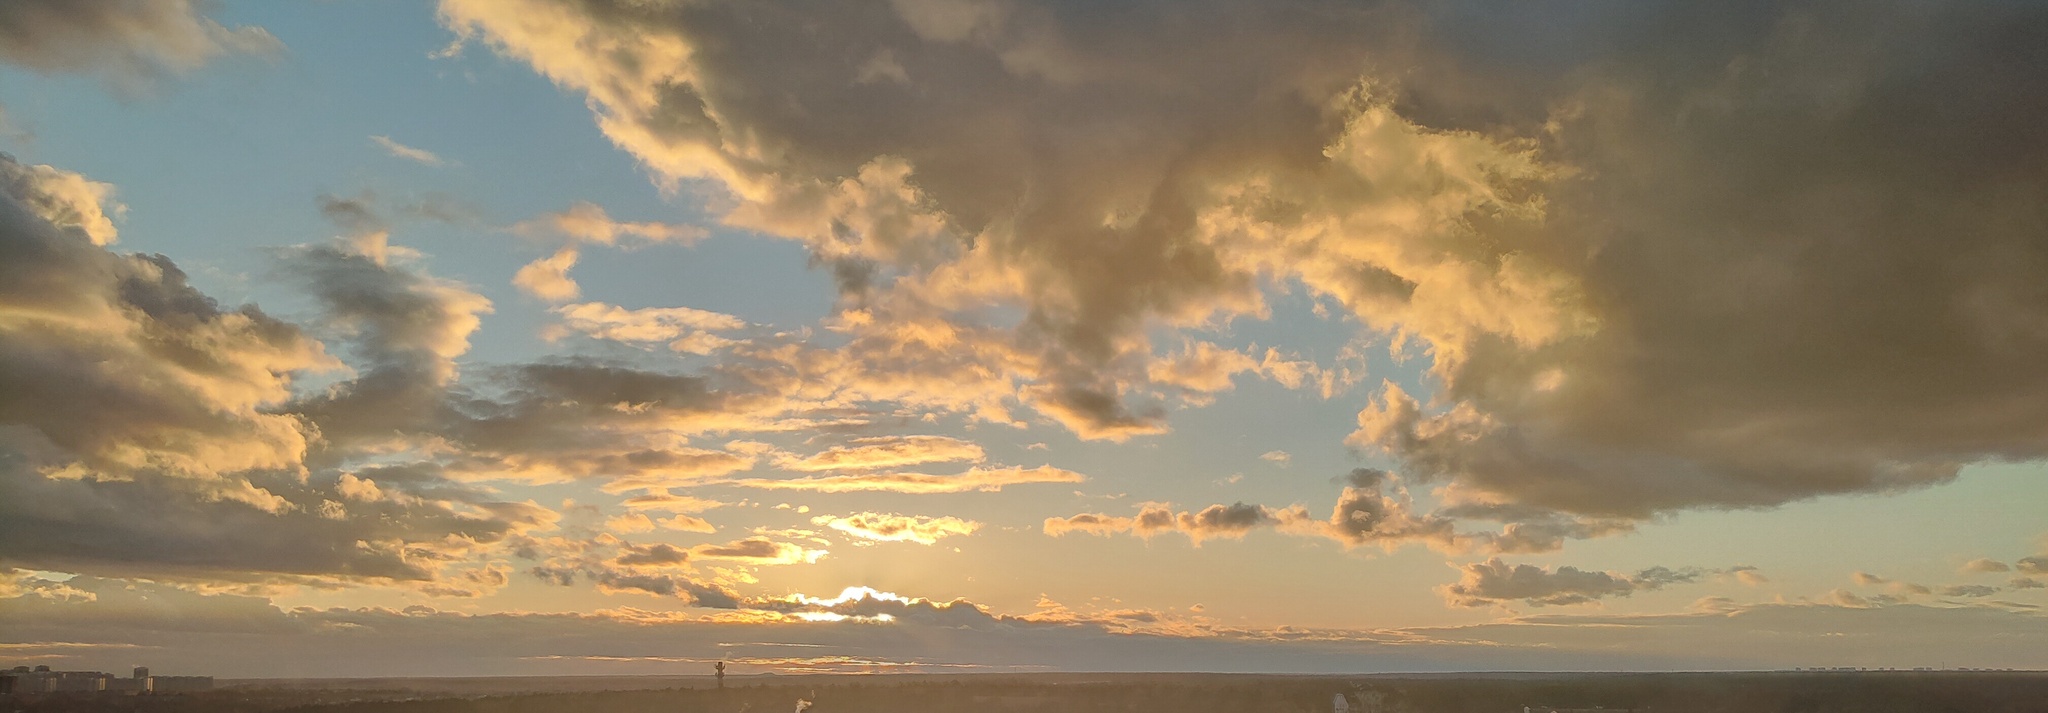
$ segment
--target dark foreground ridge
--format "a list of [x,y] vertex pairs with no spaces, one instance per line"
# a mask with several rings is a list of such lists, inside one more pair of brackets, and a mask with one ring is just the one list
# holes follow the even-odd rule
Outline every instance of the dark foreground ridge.
[[2048,672],[1760,672],[1756,673],[1527,674],[1316,676],[1176,674],[1069,674],[931,676],[817,676],[737,677],[721,692],[705,677],[614,677],[245,681],[206,693],[136,697],[46,696],[10,699],[7,710],[35,713],[122,711],[141,713],[256,713],[275,711],[320,713],[776,713],[808,709],[808,713],[898,713],[907,711],[1121,713],[1508,713],[1566,711],[1686,713],[1888,713],[2048,713]]

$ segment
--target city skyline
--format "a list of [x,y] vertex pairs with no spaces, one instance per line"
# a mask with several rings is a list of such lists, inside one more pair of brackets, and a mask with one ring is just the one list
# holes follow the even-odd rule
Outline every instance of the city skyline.
[[1511,7],[1429,0],[1086,4],[1016,0],[765,1],[443,0],[433,3],[14,1],[0,16],[0,662],[114,672],[155,660],[222,677],[640,674],[871,672],[1196,671],[1293,672],[2048,668],[2048,371],[2048,90],[2048,11],[2025,4],[1765,3],[1708,9],[1663,2]]

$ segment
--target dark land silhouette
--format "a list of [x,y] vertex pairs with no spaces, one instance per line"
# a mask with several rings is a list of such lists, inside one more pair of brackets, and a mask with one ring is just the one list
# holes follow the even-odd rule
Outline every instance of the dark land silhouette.
[[810,713],[984,712],[1159,713],[1305,713],[1333,711],[1336,696],[1344,696],[1350,713],[1514,713],[1557,709],[1689,713],[2048,713],[2048,672],[1924,672],[1832,672],[1525,674],[1433,674],[1345,676],[1134,674],[731,676],[720,691],[713,676],[417,679],[238,680],[208,693],[142,696],[45,695],[10,699],[6,710],[25,712],[248,713],[295,711],[309,713],[779,713],[796,710],[800,701],[813,701]]

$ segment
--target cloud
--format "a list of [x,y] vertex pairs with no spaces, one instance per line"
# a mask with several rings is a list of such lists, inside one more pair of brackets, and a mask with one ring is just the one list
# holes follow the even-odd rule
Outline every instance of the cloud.
[[1302,504],[1277,508],[1243,503],[1211,505],[1195,512],[1176,512],[1166,503],[1144,503],[1137,515],[1128,517],[1089,512],[1064,518],[1047,518],[1043,528],[1046,535],[1059,536],[1072,532],[1100,535],[1126,533],[1148,538],[1162,532],[1182,532],[1198,546],[1203,539],[1217,537],[1240,538],[1252,530],[1270,526],[1288,534],[1333,540],[1348,548],[1374,544],[1390,551],[1410,542],[1419,542],[1444,550],[1461,550],[1476,544],[1492,543],[1499,552],[1515,544],[1511,538],[1467,535],[1454,532],[1454,521],[1436,514],[1416,514],[1406,492],[1393,484],[1391,475],[1383,471],[1362,468],[1354,470],[1346,478],[1347,485],[1328,519],[1317,519]]
[[1965,573],[1994,573],[2011,571],[2011,567],[2005,563],[1985,558],[1979,558],[1966,563],[1958,571]]
[[754,537],[717,545],[701,545],[693,548],[689,551],[692,556],[702,559],[728,560],[754,565],[785,565],[814,562],[827,554],[826,550],[808,550],[796,544]]
[[2002,590],[1998,587],[1986,585],[1969,584],[1971,585],[1954,585],[1943,587],[1938,590],[1941,595],[1951,597],[1979,598],[1993,596]]
[[1486,520],[1503,523],[1498,533],[1473,533],[1473,543],[1501,554],[1521,554],[1551,552],[1561,549],[1567,540],[1593,538],[1634,531],[1635,521],[1624,518],[1573,515],[1541,507],[1517,504],[1497,495],[1451,485],[1438,490],[1442,504],[1432,517],[1462,520]]
[[605,525],[606,530],[617,533],[640,533],[651,532],[655,526],[655,521],[648,516],[640,513],[627,513],[627,514],[607,519]]
[[621,502],[626,507],[636,511],[651,510],[675,513],[697,513],[717,508],[726,507],[729,503],[686,495],[677,495],[664,491],[654,491],[627,498]]
[[1292,456],[1288,452],[1280,450],[1273,450],[1260,455],[1260,459],[1285,467],[1291,462]]
[[520,268],[514,275],[513,284],[526,294],[551,302],[563,302],[577,298],[581,294],[579,285],[567,274],[579,259],[580,253],[573,247],[564,247],[552,255],[535,261]]
[[2048,555],[2024,557],[2014,562],[2014,569],[2022,573],[2031,574],[2048,574]]
[[678,575],[657,573],[648,573],[637,570],[600,569],[592,574],[591,578],[599,590],[606,593],[637,593],[662,597],[678,598],[697,606],[728,609],[735,605],[736,601],[731,593],[715,586]]
[[[643,242],[681,242],[686,245],[706,237],[704,228],[670,223],[631,223],[616,221],[599,205],[580,200],[565,211],[550,213],[512,226],[512,232],[526,236],[553,236],[567,240],[554,254],[529,262],[512,275],[512,285],[534,297],[548,301],[568,301],[582,294],[582,289],[569,275],[569,270],[581,256],[584,243],[615,247],[624,237]],[[570,305],[591,311],[603,307],[609,311],[626,311],[604,305]]]
[[[679,599],[688,605],[718,609],[733,609],[740,605],[739,597],[719,582],[696,573],[694,564],[707,558],[728,560],[749,559],[743,566],[789,564],[772,559],[774,543],[768,542],[768,552],[750,553],[742,543],[725,546],[705,545],[688,549],[665,543],[634,544],[607,533],[591,533],[567,527],[561,534],[519,537],[512,543],[511,554],[520,559],[539,562],[526,571],[534,578],[548,585],[570,587],[586,581],[606,595],[637,595]],[[806,552],[798,548],[798,562]],[[748,553],[764,556],[747,558]]]
[[1391,474],[1376,469],[1360,468],[1352,471],[1346,478],[1347,483],[1331,515],[1325,520],[1312,519],[1302,508],[1294,508],[1280,514],[1280,526],[1295,533],[1320,535],[1338,541],[1348,547],[1375,543],[1390,549],[1408,541],[1419,541],[1446,548],[1458,546],[1452,520],[1436,515],[1416,514],[1405,490],[1394,485]]
[[[580,287],[569,275],[569,271],[580,259],[580,245],[591,244],[610,246],[619,244],[623,237],[646,243],[671,242],[689,244],[708,235],[703,229],[692,226],[653,222],[615,222],[603,207],[584,201],[579,201],[566,210],[519,223],[511,228],[514,232],[530,236],[553,236],[567,240],[555,253],[527,264],[515,273],[513,284],[528,295],[551,302],[566,302],[580,296]],[[587,310],[598,305],[583,305]]]
[[236,499],[214,494],[183,479],[144,476],[128,480],[47,478],[9,466],[0,470],[0,543],[5,545],[0,564],[61,571],[236,583],[372,584],[439,583],[462,576],[464,565],[520,533],[551,528],[558,514],[531,503],[435,501],[407,497],[368,502],[349,501],[320,482],[300,483],[292,476],[251,476],[244,481],[255,495]]
[[[132,664],[138,647],[167,658],[208,661],[215,676],[286,677],[309,666],[341,676],[402,676],[429,669],[451,675],[671,673],[678,661],[748,660],[744,672],[802,671],[810,654],[938,663],[1004,670],[1128,671],[1137,664],[1177,670],[1346,673],[1361,671],[1700,670],[1786,669],[1816,660],[1871,668],[1900,665],[1899,651],[1958,666],[2039,668],[2048,625],[2040,615],[1983,607],[1899,605],[1855,609],[1807,602],[1741,604],[1677,614],[1520,616],[1471,625],[1371,630],[1234,627],[1174,612],[1139,610],[1076,611],[1052,604],[1053,617],[1007,615],[968,600],[907,596],[856,586],[829,598],[801,595],[718,603],[750,607],[697,613],[621,607],[583,613],[503,612],[475,615],[426,607],[282,608],[258,596],[196,593],[147,582],[80,577],[69,584],[94,596],[65,599],[30,596],[0,599],[11,641],[92,644],[68,650],[67,666],[104,670]],[[688,580],[620,574],[615,582],[669,592],[618,589],[619,593],[676,597]]]
[[614,561],[617,565],[628,566],[673,566],[687,563],[691,552],[663,543],[641,546],[628,546]]
[[687,437],[707,431],[771,429],[783,403],[777,393],[722,373],[695,375],[648,370],[621,363],[579,359],[511,365],[489,371],[473,383],[494,389],[495,398],[485,398],[467,390],[446,394],[440,406],[422,410],[433,417],[415,424],[396,425],[418,438],[439,439],[458,449],[444,456],[447,469],[463,478],[554,482],[582,478],[603,479],[608,490],[659,489],[749,469],[760,451],[746,444],[730,443],[724,450],[683,445]]
[[1047,518],[1043,528],[1047,535],[1058,537],[1074,531],[1099,536],[1126,532],[1146,539],[1164,532],[1177,532],[1186,536],[1198,547],[1205,539],[1219,538],[1240,539],[1257,527],[1270,525],[1279,521],[1274,512],[1265,507],[1241,502],[1229,505],[1211,505],[1200,510],[1175,512],[1166,504],[1150,503],[1143,505],[1136,516],[1126,517],[1087,513],[1061,518]]
[[733,316],[684,307],[629,309],[600,303],[580,303],[555,307],[552,311],[561,316],[566,329],[593,338],[629,343],[640,342],[666,343],[670,351],[703,355],[732,344],[732,340],[715,334],[745,328],[747,323]]
[[913,542],[930,546],[947,537],[970,535],[982,527],[982,523],[951,517],[931,517],[863,512],[844,516],[821,515],[812,519],[812,523],[843,532],[865,540],[877,542]]
[[755,488],[783,490],[802,490],[831,493],[873,491],[915,494],[949,493],[979,491],[998,491],[1009,485],[1041,483],[1074,483],[1086,481],[1086,477],[1078,473],[1048,466],[1034,468],[973,468],[954,475],[937,475],[913,473],[890,473],[817,476],[788,479],[740,479],[726,482],[732,485]]
[[[1355,443],[1385,449],[1420,477],[1460,479],[1529,502],[1591,514],[1635,517],[1678,508],[1764,506],[1833,493],[1895,491],[1946,482],[1967,462],[2035,458],[2045,444],[2022,424],[2038,418],[2026,404],[2047,384],[2009,362],[2048,344],[2034,338],[2041,312],[2021,305],[2039,290],[2040,251],[2029,243],[2032,195],[2044,185],[2039,166],[2013,158],[2048,146],[2039,129],[2005,129],[2009,107],[1956,93],[1961,83],[2009,81],[1983,71],[1983,58],[2026,43],[2048,18],[2037,9],[1883,7],[1874,23],[1847,22],[1871,8],[1855,3],[1818,3],[1710,19],[1676,5],[1646,7],[1654,27],[1692,26],[1706,42],[1683,50],[1599,55],[1577,43],[1630,24],[1617,18],[1591,22],[1542,43],[1550,65],[1587,72],[1544,79],[1569,108],[1547,153],[1583,172],[1546,188],[1547,224],[1530,236],[1534,249],[1599,246],[1557,266],[1574,279],[1592,328],[1549,347],[1479,344],[1470,361],[1435,367],[1451,398],[1427,414],[1395,389],[1362,413]],[[1759,369],[1726,369],[1768,352]],[[1994,43],[1977,41],[1994,27],[2007,28]],[[1893,149],[1903,137],[1918,137],[1905,155]],[[1990,134],[1955,133],[1958,125],[1980,126]],[[1883,350],[1885,360],[1844,359]],[[1854,69],[1827,59],[1858,56]]]
[[750,602],[749,607],[792,614],[805,619],[832,621],[854,619],[863,621],[898,622],[921,626],[984,628],[1000,623],[1001,619],[989,613],[985,608],[964,599],[943,602],[915,597],[908,597],[867,587],[849,587],[835,597],[827,599],[796,594],[780,599],[764,599]]
[[[426,272],[427,256],[390,242],[390,227],[372,197],[322,196],[318,207],[343,233],[333,241],[274,252],[277,278],[310,294],[317,309],[306,327],[275,319],[253,306],[226,308],[193,288],[169,258],[112,253],[118,209],[109,187],[69,172],[0,158],[0,313],[0,389],[11,396],[0,405],[0,565],[153,579],[196,587],[259,591],[295,586],[385,586],[437,597],[476,597],[506,586],[510,559],[535,560],[544,580],[592,582],[605,591],[656,593],[710,606],[732,606],[733,595],[713,583],[611,561],[625,555],[610,535],[575,524],[568,530],[600,539],[579,548],[562,544],[563,514],[530,502],[505,502],[483,482],[549,483],[590,478],[607,492],[649,491],[634,503],[669,516],[632,513],[603,524],[619,532],[717,530],[694,513],[717,503],[666,493],[669,486],[704,482],[746,470],[770,449],[738,440],[716,449],[690,445],[690,436],[711,430],[777,430],[788,413],[816,405],[796,397],[802,383],[757,357],[741,354],[698,375],[679,375],[581,359],[498,366],[467,373],[458,366],[491,303],[467,286]],[[825,552],[744,541],[703,553],[734,568],[815,560]],[[341,378],[300,387],[300,377],[340,371]]]
[[1669,585],[1693,583],[1710,573],[1696,568],[1676,570],[1656,566],[1631,576],[1606,572],[1588,571],[1569,566],[1561,566],[1553,570],[1526,564],[1510,565],[1495,557],[1486,561],[1464,565],[1460,581],[1440,588],[1447,604],[1462,607],[1495,606],[1517,601],[1536,607],[1583,604],[1611,597],[1626,597],[1636,592],[1657,590]]
[[1239,373],[1256,370],[1258,363],[1251,357],[1243,353],[1223,348],[1209,342],[1195,342],[1188,345],[1182,353],[1154,363],[1149,367],[1148,378],[1154,383],[1173,386],[1193,392],[1206,394],[1229,390],[1234,386],[1232,377]]
[[802,472],[878,469],[956,461],[981,462],[985,457],[983,449],[975,443],[945,436],[883,436],[854,439],[848,446],[834,446],[824,451],[805,457],[788,456],[777,460],[777,465],[782,468]]
[[[469,480],[548,482],[592,477],[615,492],[723,477],[750,467],[760,450],[744,443],[719,451],[685,445],[693,413],[727,425],[747,421],[723,409],[780,408],[749,382],[660,374],[586,362],[514,365],[465,378],[457,366],[490,303],[465,286],[424,272],[425,255],[394,245],[372,198],[323,197],[320,209],[345,232],[333,243],[298,246],[277,252],[278,275],[311,293],[319,310],[309,328],[278,320],[251,306],[226,308],[191,287],[170,259],[114,254],[111,189],[71,173],[0,160],[0,312],[0,390],[12,395],[0,407],[0,565],[159,579],[198,587],[389,586],[433,596],[480,596],[506,584],[505,556],[559,526],[562,514],[530,502],[506,502]],[[696,580],[661,580],[574,559],[559,563],[613,590],[665,588],[696,601],[725,602],[732,598]],[[701,518],[678,511],[668,518],[614,521],[618,529],[716,530]],[[294,388],[300,375],[346,370],[342,379],[314,388]],[[757,391],[735,396],[719,388],[744,382]],[[334,340],[343,365],[315,335]]]
[[[2039,297],[2048,276],[2037,236],[2048,129],[2009,121],[2048,92],[1973,92],[1968,86],[2031,87],[2025,65],[1993,60],[2031,47],[2048,14],[2030,5],[1929,6],[1828,1],[1714,12],[1670,1],[1586,9],[1559,17],[1479,11],[1467,3],[1217,5],[1167,29],[1163,12],[1114,13],[1084,6],[875,4],[811,8],[443,0],[446,25],[587,98],[599,129],[667,184],[700,179],[728,194],[712,202],[727,225],[801,242],[836,279],[853,336],[900,344],[907,324],[957,328],[1015,368],[979,370],[984,389],[1084,438],[1120,441],[1168,431],[1171,407],[1201,403],[1244,371],[1251,353],[1201,345],[1186,332],[1271,315],[1275,291],[1298,288],[1377,332],[1393,350],[1429,356],[1425,384],[1381,387],[1349,442],[1393,458],[1415,483],[1452,483],[1565,516],[1634,521],[1689,508],[1765,507],[1829,494],[1891,492],[1949,481],[1969,462],[2041,458],[2048,377],[2024,366],[2048,356]],[[759,20],[784,11],[821,25],[862,29],[821,40],[798,23]]]
[[[436,278],[393,258],[408,259],[414,257],[403,250],[394,255],[382,230],[359,229],[348,241],[332,245],[310,245],[293,248],[281,257],[283,270],[303,283],[323,305],[323,326],[347,342],[360,364],[357,377],[297,403],[294,408],[314,421],[327,439],[341,446],[385,437],[420,425],[412,419],[430,418],[458,375],[456,358],[469,351],[469,338],[492,307],[491,302],[461,283]],[[329,214],[337,213],[330,201]]]
[[657,522],[664,529],[705,534],[715,533],[718,529],[715,525],[702,518],[687,514],[676,514]]
[[253,307],[225,308],[188,285],[184,274],[166,257],[116,254],[103,247],[117,237],[102,204],[112,195],[110,187],[49,166],[26,166],[0,154],[0,285],[0,309],[11,316],[0,324],[0,393],[0,426],[10,426],[5,441],[20,458],[9,469],[62,469],[73,463],[119,476],[144,469],[204,478],[252,468],[297,469],[310,436],[303,420],[275,409],[291,396],[292,374],[336,367],[317,340]]
[[[719,7],[685,15],[647,8],[600,14],[576,4],[446,2],[441,11],[451,28],[523,60],[558,83],[588,93],[606,134],[668,179],[713,178],[737,199],[725,223],[802,241],[833,272],[845,302],[867,316],[852,329],[881,341],[902,338],[902,323],[973,328],[967,313],[988,304],[1015,305],[1023,318],[988,335],[987,347],[1024,367],[981,374],[1021,383],[1009,392],[1035,411],[1086,438],[1117,440],[1164,432],[1167,403],[1200,403],[1240,371],[1271,365],[1275,379],[1304,384],[1304,366],[1194,343],[1181,358],[1153,359],[1145,325],[1187,326],[1264,311],[1258,286],[1266,258],[1224,254],[1221,243],[1198,234],[1223,178],[1301,167],[1276,155],[1321,148],[1328,100],[1284,92],[1244,105],[1240,92],[1267,85],[1209,62],[1168,62],[1131,76],[1121,117],[1085,99],[1087,91],[1061,92],[1046,117],[1008,126],[1030,128],[981,165],[1009,167],[994,172],[942,159],[991,142],[965,138],[1001,130],[978,117],[947,117],[874,93],[901,90],[897,82],[848,83],[802,40],[760,27]],[[913,32],[892,43],[890,78],[923,76],[925,67],[975,67],[974,77],[952,72],[946,95],[983,98],[982,106],[1034,107],[1045,64],[1003,65],[976,45],[938,42]],[[745,76],[753,51],[822,69],[783,91],[844,94],[854,121],[824,125],[720,89],[778,79]],[[1248,47],[1229,56],[1270,58],[1269,73],[1340,93],[1357,82],[1349,77]],[[1079,20],[1048,11],[1020,16],[1001,44],[1059,35]],[[885,7],[846,9],[832,24],[902,31],[913,23]],[[1190,107],[1156,90],[1238,76],[1216,101]],[[1349,54],[1336,36],[1274,14],[1256,13],[1253,23],[1311,31],[1317,48]],[[1024,146],[1122,146],[1115,160],[1095,151],[1029,151]],[[1059,61],[1086,63],[1131,54],[1100,46]],[[777,148],[756,153],[724,131],[759,135]],[[1183,127],[1162,133],[1114,131],[1132,122]],[[1214,26],[1208,40],[1227,43],[1246,34]],[[1211,109],[1224,110],[1203,130],[1186,124]],[[1228,138],[1187,144],[1189,133]],[[576,48],[614,47],[598,54]]]
[[231,53],[275,53],[283,46],[262,27],[227,28],[199,14],[204,5],[184,0],[139,3],[120,0],[23,0],[0,7],[0,60],[43,73],[72,72],[99,73],[116,80],[135,82],[165,73],[182,73],[196,68],[221,55]]
[[547,452],[543,449],[494,455],[457,456],[447,461],[444,473],[452,479],[470,481],[499,480],[542,484],[594,479],[604,481],[599,487],[606,492],[616,493],[642,489],[659,489],[702,482],[752,467],[755,461],[750,455],[698,448],[679,447],[663,449],[644,449],[621,452]]
[[550,233],[570,239],[571,244],[588,243],[603,245],[617,245],[623,237],[648,243],[669,242],[691,243],[708,235],[703,229],[695,226],[654,222],[625,222],[613,220],[603,207],[586,201],[578,201],[566,210],[524,222],[514,227],[515,231],[533,234]]
[[391,155],[395,157],[430,166],[440,166],[445,163],[441,157],[429,151],[405,145],[382,135],[371,135],[370,140]]
[[1866,597],[1844,590],[1836,590],[1832,595],[1832,601],[1847,606],[1885,606],[1909,602],[1936,594],[1936,588],[1917,583],[1889,578],[1868,572],[1859,571],[1852,573],[1852,579],[1858,587],[1881,587],[1884,592]]

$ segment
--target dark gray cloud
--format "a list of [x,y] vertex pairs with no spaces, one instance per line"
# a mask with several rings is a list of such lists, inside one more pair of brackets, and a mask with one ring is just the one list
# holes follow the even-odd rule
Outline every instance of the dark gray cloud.
[[885,343],[888,323],[984,328],[956,305],[1013,304],[1021,317],[974,342],[1013,360],[1020,404],[1089,438],[1126,438],[1164,430],[1170,389],[1149,381],[1153,329],[1264,315],[1269,284],[1299,285],[1434,357],[1428,400],[1388,387],[1361,414],[1354,445],[1391,454],[1416,480],[1457,483],[1497,501],[1555,512],[1509,523],[1501,547],[1534,552],[1676,509],[1768,506],[1832,493],[1889,492],[1947,481],[1966,463],[2041,458],[2048,378],[2032,366],[2048,354],[2048,258],[2042,247],[2048,130],[2028,118],[2048,104],[2035,77],[2048,69],[2048,9],[2021,3],[1615,3],[1505,11],[1475,3],[1174,3],[1172,7],[960,1],[801,8],[785,3],[638,4],[603,0],[444,1],[447,24],[590,96],[608,135],[667,179],[713,178],[733,191],[732,224],[804,241],[821,259],[862,276],[842,283],[845,307],[873,319],[859,337]]
[[681,575],[629,569],[601,569],[589,574],[599,590],[609,593],[624,592],[636,592],[664,597],[674,597],[696,606],[718,609],[734,609],[740,605],[736,595],[725,589]]
[[[1461,581],[1440,588],[1447,603],[1454,606],[1480,607],[1519,602],[1535,607],[1584,604],[1611,597],[1626,597],[1641,591],[1651,591],[1675,584],[1689,584],[1719,572],[1695,568],[1673,569],[1660,566],[1643,570],[1633,575],[1583,570],[1569,565],[1549,569],[1526,564],[1512,565],[1493,557],[1487,561],[1463,565]],[[1755,568],[1737,568],[1747,572]]]
[[1965,573],[1991,573],[2006,572],[2012,569],[2008,564],[1987,558],[1979,558],[1964,564],[1960,569]]
[[627,566],[659,566],[683,564],[689,560],[689,551],[664,543],[633,547],[629,547],[613,561],[617,564]]
[[570,587],[587,582],[606,594],[635,594],[678,599],[689,605],[723,609],[739,608],[739,595],[695,570],[693,562],[707,559],[703,553],[665,543],[633,544],[606,533],[572,525],[557,532],[513,538],[506,551],[515,558],[538,562],[527,570],[527,574],[548,585]]
[[1953,585],[1943,587],[1937,591],[1943,596],[1952,597],[1977,598],[1989,597],[1998,593],[2002,590],[1996,586],[1970,584],[1972,585]]
[[[556,515],[536,505],[498,502],[424,474],[386,466],[356,474],[307,468],[307,450],[323,441],[320,421],[288,410],[295,376],[339,366],[309,334],[252,306],[227,308],[192,287],[168,257],[119,254],[105,247],[117,237],[103,207],[112,204],[106,186],[47,166],[26,166],[0,155],[0,308],[12,316],[0,323],[0,564],[56,570],[259,584],[276,581],[327,584],[371,581],[429,583],[447,594],[503,584],[478,557],[516,532],[548,527]],[[359,265],[356,272],[382,275],[343,292],[364,308],[355,313],[367,322],[414,303],[389,298],[416,286],[386,272]],[[373,362],[403,361],[401,341],[433,342],[426,336],[374,340]],[[373,332],[445,336],[445,330],[390,328],[386,322]],[[311,256],[330,263],[358,259],[327,249]]]
[[1275,525],[1281,521],[1278,513],[1264,506],[1239,502],[1227,505],[1213,504],[1196,511],[1174,511],[1168,504],[1150,503],[1141,506],[1137,514],[1132,516],[1116,516],[1094,513],[1085,513],[1063,518],[1047,518],[1043,525],[1044,532],[1055,537],[1075,532],[1097,535],[1126,533],[1145,538],[1168,532],[1177,532],[1186,536],[1198,547],[1204,540],[1216,538],[1239,539],[1257,528]]
[[444,416],[446,395],[458,376],[456,360],[469,349],[469,338],[492,307],[489,301],[462,284],[436,278],[410,264],[418,258],[410,251],[388,245],[389,231],[369,196],[350,199],[321,196],[320,211],[347,232],[343,239],[332,244],[298,246],[279,255],[279,269],[320,301],[322,326],[335,340],[347,343],[355,359],[356,377],[299,400],[291,409],[314,421],[330,446],[345,449],[389,439],[432,425]]
[[307,434],[298,418],[265,411],[288,397],[292,373],[333,365],[317,340],[253,307],[225,308],[187,284],[185,276],[167,257],[116,254],[103,246],[115,241],[110,187],[58,169],[21,164],[0,153],[0,307],[17,316],[0,325],[0,424],[30,427],[14,444],[43,443],[93,468],[158,468],[202,476],[255,467],[292,468],[306,448]]
[[1350,546],[1376,544],[1392,548],[1411,540],[1451,547],[1457,540],[1453,520],[1434,514],[1416,514],[1405,490],[1394,485],[1392,475],[1379,469],[1359,468],[1345,476],[1346,485],[1327,520],[1309,520],[1299,508],[1281,515],[1284,525],[1301,532],[1321,534]]
[[[2048,66],[2039,38],[2048,34],[2048,13],[2028,5],[1927,6],[1908,3],[1813,2],[1755,5],[1712,16],[1681,4],[1644,3],[1596,22],[1573,16],[1564,32],[1486,50],[1572,68],[1553,99],[1570,108],[1542,150],[1575,173],[1544,188],[1550,207],[1545,225],[1522,234],[1523,244],[1574,278],[1596,330],[1542,349],[1486,343],[1444,376],[1449,397],[1488,417],[1421,416],[1394,394],[1362,415],[1359,442],[1388,449],[1421,476],[1461,479],[1527,502],[1586,513],[1631,516],[1691,506],[1750,507],[1838,492],[1897,490],[1946,481],[1966,462],[2039,458],[2047,444],[2032,427],[2048,383],[2023,365],[2048,351],[2041,197],[2048,188],[2048,130],[2017,118],[2048,102],[2028,76]],[[1434,87],[1419,79],[1408,88],[1425,99]],[[1460,16],[1467,26],[1492,27],[1489,19]]]
[[1210,537],[1241,538],[1255,529],[1269,527],[1300,536],[1327,538],[1349,547],[1376,545],[1390,550],[1415,541],[1443,549],[1460,549],[1494,542],[1490,535],[1467,535],[1454,532],[1455,521],[1435,514],[1416,514],[1408,494],[1394,482],[1393,475],[1377,469],[1359,468],[1342,478],[1346,485],[1328,518],[1317,518],[1302,504],[1279,508],[1245,503],[1213,504],[1199,510],[1175,512],[1169,504],[1145,502],[1134,516],[1087,513],[1045,519],[1042,530],[1048,535],[1059,536],[1075,532],[1097,535],[1127,533],[1146,538],[1165,532],[1180,532],[1197,545]]
[[504,503],[459,504],[410,498],[351,499],[330,485],[299,483],[293,476],[251,474],[248,481],[273,503],[267,509],[243,501],[217,497],[181,479],[144,474],[132,480],[50,479],[22,467],[17,459],[0,456],[0,564],[51,570],[206,581],[338,584],[374,582],[429,582],[456,575],[461,566],[517,532],[548,527],[556,516],[538,506]]
[[2014,564],[2015,569],[2021,572],[2031,574],[2048,574],[2048,555],[2039,555],[2018,559]]
[[0,59],[39,72],[95,72],[130,81],[162,73],[189,71],[220,55],[232,52],[274,52],[282,46],[261,27],[226,28],[199,13],[204,0],[153,0],[147,3],[122,0],[16,0],[0,5]]

